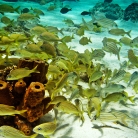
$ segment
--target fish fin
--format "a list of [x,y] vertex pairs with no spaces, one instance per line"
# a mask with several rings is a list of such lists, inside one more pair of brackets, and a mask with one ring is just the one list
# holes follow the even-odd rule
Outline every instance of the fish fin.
[[19,5],[16,9],[15,7],[15,11],[19,14],[19,11],[18,11],[20,7]]
[[47,135],[43,135],[44,137],[45,138],[49,138],[51,137]]
[[131,30],[127,32],[126,32],[129,37],[131,38],[131,34],[130,36]]
[[136,96],[130,96],[129,99],[133,104],[134,102],[134,97]]
[[64,34],[63,32],[64,28],[63,28],[62,27],[59,31],[63,36]]
[[3,16],[4,14],[4,12],[0,12]]
[[34,134],[29,137],[31,138],[35,138],[39,135],[38,134]]
[[34,43],[34,40],[33,39],[35,35],[32,35],[29,39],[30,41]]
[[31,70],[36,73],[40,73],[37,69],[38,65],[37,65]]

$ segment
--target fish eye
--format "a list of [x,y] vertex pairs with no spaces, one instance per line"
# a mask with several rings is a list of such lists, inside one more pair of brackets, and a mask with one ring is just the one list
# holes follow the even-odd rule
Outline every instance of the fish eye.
[[11,75],[8,75],[7,78],[11,78]]
[[61,102],[60,102],[56,104],[56,108],[57,107],[59,106]]
[[40,126],[38,129],[39,130],[41,130]]

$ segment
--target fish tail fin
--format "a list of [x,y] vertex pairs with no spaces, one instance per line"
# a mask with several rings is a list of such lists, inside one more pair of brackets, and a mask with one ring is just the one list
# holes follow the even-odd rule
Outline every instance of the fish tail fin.
[[94,23],[96,19],[94,15],[94,14],[91,13],[92,23]]
[[120,61],[120,57],[119,53],[121,49],[121,47],[119,47],[117,56],[119,61]]
[[39,14],[36,14],[35,17],[38,17],[36,18],[40,19]]
[[89,37],[89,42],[92,43],[91,37]]
[[60,29],[59,32],[63,35],[65,34],[63,32],[64,28]]
[[35,35],[33,35],[30,37],[30,41],[34,43],[34,40],[33,39]]
[[130,96],[129,99],[133,104],[134,102],[134,97],[136,96]]
[[131,34],[130,36],[131,30],[127,32],[126,32],[129,37],[131,38]]
[[26,112],[28,110],[20,110],[19,113],[21,114]]
[[39,135],[38,134],[34,134],[29,137],[31,138],[35,138]]
[[34,10],[31,6],[31,9],[29,10]]
[[36,73],[40,73],[37,68],[39,66],[37,65],[31,70]]
[[83,115],[83,111],[80,111],[79,116],[83,123],[85,120],[85,119]]
[[120,62],[120,56],[118,52],[117,57]]
[[121,46],[122,46],[122,43],[120,42],[117,43]]
[[20,7],[19,5],[16,9],[15,7],[15,11],[19,14],[19,11],[18,11]]
[[66,45],[66,41],[65,43],[64,38],[67,36],[64,36],[61,40],[61,42],[65,45]]

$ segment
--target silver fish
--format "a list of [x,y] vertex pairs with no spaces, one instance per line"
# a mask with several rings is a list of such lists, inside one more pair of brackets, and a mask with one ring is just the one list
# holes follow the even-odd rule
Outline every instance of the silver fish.
[[119,53],[121,49],[121,47],[117,47],[117,45],[113,42],[107,42],[105,46],[103,48],[104,51],[117,55],[118,59],[119,60],[120,60],[120,56]]
[[138,71],[137,71],[133,72],[133,73],[130,78],[130,80],[128,84],[129,87],[131,83],[137,80],[138,80]]
[[111,78],[110,82],[117,82],[121,81],[126,73],[126,71],[124,70],[120,70]]

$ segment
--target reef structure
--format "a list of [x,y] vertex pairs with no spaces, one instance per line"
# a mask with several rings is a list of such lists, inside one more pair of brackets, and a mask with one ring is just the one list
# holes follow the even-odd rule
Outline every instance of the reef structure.
[[[20,115],[16,115],[13,117],[8,117],[6,120],[4,116],[3,115],[0,119],[1,121],[0,126],[5,125],[7,125],[6,121],[10,122],[9,119],[15,120],[8,124],[9,125],[15,127],[22,131],[27,135],[31,135],[32,133],[32,128],[37,125],[37,122],[39,122],[40,117],[44,116],[47,113],[52,109],[53,109],[53,105],[51,105],[47,108],[46,109],[47,105],[51,100],[51,99],[48,95],[48,93],[46,97],[45,86],[43,85],[47,83],[46,73],[47,74],[49,64],[44,61],[40,60],[34,60],[27,58],[23,59],[20,59],[18,64],[17,67],[8,67],[3,70],[3,73],[1,69],[0,84],[0,104],[11,105],[9,106],[14,106],[16,110],[27,110],[26,112]],[[41,73],[33,73],[29,76],[19,80],[13,80],[7,81],[6,79],[6,75],[10,74],[10,70],[14,70],[16,68],[23,68],[28,67],[26,68],[32,69],[37,66],[37,70]]]
[[97,4],[91,9],[90,10],[93,15],[97,12],[101,12],[105,13],[105,16],[110,19],[116,20],[121,19],[123,19],[124,15],[124,10],[117,4],[106,2],[97,2],[99,3],[95,3]]
[[138,3],[133,3],[131,4],[125,9],[124,14],[124,18],[123,19],[127,21],[130,20],[133,22],[138,22],[138,13],[137,15],[138,11]]

